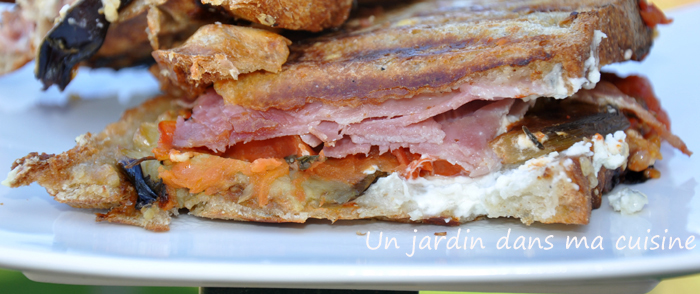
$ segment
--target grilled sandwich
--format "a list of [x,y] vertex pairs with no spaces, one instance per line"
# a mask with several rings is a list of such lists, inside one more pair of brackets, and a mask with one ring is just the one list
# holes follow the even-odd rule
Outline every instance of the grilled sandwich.
[[201,26],[218,22],[234,24],[238,26],[257,26],[272,30],[301,30],[315,32],[339,26],[347,19],[353,4],[352,0],[313,1],[299,0],[270,1],[266,0],[204,0],[52,0],[48,1],[18,0],[15,8],[4,12],[0,26],[0,74],[11,72],[37,57],[36,75],[47,87],[56,84],[62,91],[74,76],[73,71],[80,65],[117,68],[152,63],[151,51],[157,49],[168,49],[181,44]]
[[663,14],[638,0],[598,0],[571,2],[551,1],[419,1],[357,11],[339,30],[311,37],[289,38],[267,31],[224,24],[204,25],[182,45],[152,52],[159,66],[154,70],[168,93],[130,111],[99,134],[78,136],[76,147],[59,155],[33,153],[15,161],[4,184],[15,187],[37,182],[59,201],[75,207],[107,209],[96,220],[136,225],[155,231],[167,231],[172,217],[184,210],[199,217],[267,222],[303,222],[311,218],[332,220],[367,219],[444,224],[457,224],[482,218],[511,217],[526,223],[588,224],[591,210],[601,205],[601,196],[620,182],[638,182],[659,176],[653,165],[661,157],[659,146],[664,140],[688,155],[692,154],[681,140],[670,132],[670,121],[644,78],[634,76],[625,78],[599,72],[603,65],[629,60],[642,60],[650,51],[655,23],[664,22]]

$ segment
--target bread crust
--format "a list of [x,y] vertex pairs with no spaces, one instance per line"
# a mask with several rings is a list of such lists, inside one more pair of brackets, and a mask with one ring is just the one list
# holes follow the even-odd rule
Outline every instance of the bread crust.
[[279,72],[282,66],[286,61],[289,54],[288,45],[292,42],[277,34],[265,30],[229,25],[217,24],[201,26],[182,46],[171,49],[155,51],[151,53],[162,69],[158,74],[161,79],[166,78],[181,88],[186,89],[190,96],[195,97],[204,92],[215,80],[226,79],[237,79],[238,75],[259,70],[270,72]]
[[77,145],[72,149],[58,155],[33,152],[26,156],[15,161],[12,166],[13,170],[20,168],[17,172],[12,181],[11,187],[24,186],[36,182],[46,188],[52,196],[85,194],[92,196],[79,198],[71,197],[58,198],[57,200],[75,207],[86,208],[110,208],[117,204],[124,196],[133,192],[133,188],[118,170],[116,162],[119,157],[119,152],[133,148],[133,136],[140,124],[145,121],[154,121],[159,115],[167,110],[175,108],[171,98],[165,97],[159,97],[148,101],[139,107],[126,111],[119,121],[108,126],[96,136],[88,133],[77,138]]
[[[566,84],[564,98],[578,90],[568,79],[585,78],[590,66],[585,63],[593,54],[599,56],[599,66],[624,60],[624,53],[628,48],[634,52],[631,59],[640,60],[645,56],[652,44],[652,30],[644,25],[640,17],[637,0],[600,0],[579,2],[555,1],[526,1],[515,4],[503,1],[474,2],[470,5],[455,7],[449,2],[422,2],[372,16],[350,20],[341,32],[294,44],[290,49],[290,57],[280,73],[256,72],[241,76],[236,80],[223,80],[215,82],[215,89],[229,103],[259,110],[271,108],[292,109],[314,101],[335,105],[352,106],[369,103],[377,104],[389,99],[400,99],[423,93],[448,92],[463,84],[495,83],[496,77],[540,81],[554,71],[562,70],[560,74]],[[526,88],[522,89],[523,96],[549,94]],[[594,31],[601,31],[607,35],[597,47]]]
[[161,48],[170,48],[183,42],[201,26],[223,18],[207,10],[201,5],[195,1],[189,0],[134,0],[131,4],[122,10],[117,21],[111,24],[106,36],[105,41],[94,56],[87,60],[87,65],[95,67],[104,67],[121,68],[144,62],[150,59],[152,51]]
[[327,28],[338,27],[347,19],[353,4],[353,0],[317,0],[313,1],[307,0],[203,0],[202,3],[217,6],[221,6],[235,16],[257,23],[271,27],[295,30],[303,30],[317,32]]

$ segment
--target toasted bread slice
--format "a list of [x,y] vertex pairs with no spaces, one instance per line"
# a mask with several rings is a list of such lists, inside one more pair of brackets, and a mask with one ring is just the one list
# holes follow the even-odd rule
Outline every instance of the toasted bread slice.
[[193,96],[201,94],[213,81],[227,78],[237,79],[238,75],[261,70],[272,72],[279,72],[286,61],[289,54],[288,46],[292,42],[277,34],[264,30],[230,25],[217,24],[201,26],[183,45],[176,48],[167,50],[156,50],[152,54],[156,61],[164,66],[156,76],[168,78]]
[[[112,209],[121,207],[132,210],[138,196],[133,185],[120,170],[116,161],[123,156],[122,152],[126,150],[135,157],[150,155],[150,146],[143,145],[146,128],[140,128],[143,123],[154,123],[160,115],[166,115],[178,109],[173,100],[166,97],[160,97],[147,102],[137,108],[127,111],[119,121],[106,127],[103,131],[96,135],[86,134],[76,138],[76,147],[59,155],[32,153],[15,161],[9,182],[13,186],[22,186],[36,182],[46,188],[47,192],[57,201],[78,208]],[[167,229],[167,222],[155,221],[136,224],[152,230]],[[132,220],[139,219],[134,216]]]
[[274,1],[270,0],[203,0],[202,3],[217,6],[222,6],[233,15],[250,21],[271,27],[295,30],[303,30],[317,32],[326,28],[337,27],[341,25],[347,19],[353,4],[353,0],[318,0],[314,1],[304,0],[278,0]]
[[273,108],[289,110],[314,101],[337,105],[353,106],[409,97],[422,93],[449,92],[465,83],[485,87],[511,87],[514,98],[548,96],[562,98],[570,96],[583,86],[593,86],[599,79],[598,67],[628,59],[641,60],[650,50],[653,30],[645,25],[640,17],[638,0],[546,1],[527,1],[422,1],[352,19],[337,33],[295,43],[291,46],[289,59],[280,73],[255,72],[232,79],[215,81],[215,89],[227,102],[258,110]]

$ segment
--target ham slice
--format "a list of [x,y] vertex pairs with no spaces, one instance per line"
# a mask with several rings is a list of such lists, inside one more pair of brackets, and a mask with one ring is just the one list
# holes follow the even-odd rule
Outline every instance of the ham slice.
[[[389,119],[392,125],[403,127],[426,120],[439,114],[456,109],[471,101],[479,99],[499,99],[493,96],[486,98],[476,94],[470,86],[448,93],[419,95],[409,99],[389,100],[378,105],[370,104],[357,107],[348,107],[325,105],[319,102],[309,103],[298,109],[287,111],[272,108],[265,111],[252,110],[236,105],[226,105],[221,97],[211,89],[196,101],[191,119],[178,121],[177,130],[174,136],[174,144],[178,147],[199,147],[204,146],[216,151],[224,151],[226,147],[237,143],[288,135],[313,134],[324,142],[331,145],[341,138],[338,134],[352,125],[362,122],[367,124],[362,126],[353,126],[353,129],[364,128],[372,129],[373,125],[387,123],[370,120],[378,118]],[[230,140],[224,140],[220,135],[227,132],[231,134]],[[504,89],[496,89],[493,94],[504,93]]]
[[[671,133],[668,126],[660,121],[648,110],[644,108],[633,98],[623,93],[613,84],[607,81],[601,81],[595,89],[582,91],[577,93],[570,98],[577,99],[593,104],[605,105],[610,104],[632,113],[658,133],[660,137],[679,150],[688,156],[692,155],[692,151],[688,149],[686,144],[677,136]],[[663,113],[665,118],[666,116],[665,111]]]
[[[360,153],[368,153],[371,146],[378,146],[381,153],[402,147],[407,148],[413,153],[419,154],[435,159],[442,159],[454,164],[459,165],[472,176],[484,175],[500,168],[500,158],[489,148],[488,143],[499,134],[502,129],[503,119],[510,113],[515,116],[523,116],[527,107],[511,107],[515,104],[519,105],[526,104],[520,100],[512,99],[505,99],[489,103],[475,110],[473,106],[468,104],[456,110],[447,112],[425,121],[430,123],[430,127],[422,131],[427,134],[438,132],[442,134],[440,142],[432,142],[435,140],[428,140],[413,142],[406,140],[402,141],[390,142],[374,133],[369,133],[365,136],[376,136],[375,140],[356,140],[354,135],[345,138],[332,147],[324,147],[324,154],[329,157],[343,157],[349,154]],[[387,137],[394,138],[405,132],[405,129],[394,129],[394,135],[387,134]],[[385,129],[391,129],[392,125],[387,124]],[[409,126],[410,127],[424,124],[420,123]],[[516,113],[511,112],[512,108]]]
[[[173,146],[180,148],[205,147],[220,152],[235,144],[286,136],[298,135],[311,146],[323,145],[324,154],[328,157],[342,158],[352,154],[368,154],[372,147],[377,147],[382,154],[402,147],[431,160],[444,160],[461,167],[471,176],[483,175],[500,168],[500,160],[487,144],[505,130],[505,126],[523,116],[530,104],[520,99],[500,99],[506,96],[503,90],[494,88],[486,98],[478,93],[490,92],[472,85],[465,85],[453,92],[438,94],[422,94],[408,99],[388,100],[378,105],[368,104],[354,108],[324,104],[317,102],[307,104],[300,108],[286,111],[272,108],[265,111],[247,109],[238,105],[227,105],[221,96],[210,90],[196,101],[192,115],[189,119],[179,118],[173,138]],[[595,104],[610,104],[631,112],[658,132],[661,137],[686,154],[691,154],[682,141],[672,133],[647,110],[642,107],[632,98],[619,91],[613,84],[603,81],[595,89],[581,91],[571,97]]]
[[237,143],[294,135],[300,135],[304,141],[314,146],[324,143],[324,154],[329,157],[341,158],[351,154],[367,154],[373,146],[378,146],[381,153],[400,148],[409,148],[412,152],[426,155],[462,166],[466,172],[475,176],[487,173],[499,167],[499,160],[486,144],[504,129],[504,119],[509,115],[521,118],[526,110],[525,103],[517,99],[476,100],[482,98],[462,89],[449,93],[420,95],[409,99],[389,100],[378,105],[365,105],[355,108],[310,103],[299,109],[288,111],[273,109],[262,111],[251,110],[237,105],[226,105],[221,97],[213,91],[208,92],[196,101],[192,116],[187,120],[179,117],[173,139],[173,146],[181,148],[204,147],[220,152]]

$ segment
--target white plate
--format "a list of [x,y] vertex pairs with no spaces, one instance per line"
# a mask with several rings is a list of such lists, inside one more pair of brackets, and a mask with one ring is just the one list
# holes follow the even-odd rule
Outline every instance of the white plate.
[[[614,247],[620,236],[644,239],[656,235],[683,239],[698,238],[689,245],[700,247],[700,197],[696,190],[700,173],[698,156],[688,158],[664,144],[664,160],[657,165],[663,178],[633,187],[649,195],[649,205],[639,214],[628,216],[613,212],[605,199],[601,208],[593,212],[588,226],[541,225],[525,226],[515,220],[488,220],[452,227],[362,221],[354,222],[291,224],[278,225],[214,221],[185,216],[175,218],[168,233],[152,233],[136,227],[94,222],[93,212],[71,208],[56,202],[41,188],[35,185],[19,189],[0,188],[0,267],[19,269],[32,279],[46,282],[127,285],[305,287],[435,290],[451,290],[588,292],[592,291],[643,292],[654,286],[660,278],[700,272],[700,248],[668,249],[668,240],[662,250],[619,250]],[[696,30],[700,25],[700,6],[672,13],[677,20],[672,26],[660,28],[660,36],[649,57],[643,64],[625,64],[614,68],[622,73],[641,72],[650,77],[663,104],[672,117],[674,132],[684,138],[691,150],[700,151],[700,141],[697,130],[700,105],[697,49],[700,45]],[[0,118],[0,167],[8,168],[13,160],[32,151],[55,153],[71,148],[75,137],[86,131],[97,131],[116,119],[126,107],[115,99],[81,101],[68,107],[37,106],[23,111],[6,112]],[[510,231],[511,247],[519,236],[543,240],[550,235],[551,249],[497,249],[497,242]],[[23,95],[14,87],[19,80],[29,84],[26,73],[24,78],[0,79],[0,103],[10,105],[12,101],[37,100],[35,94]],[[447,232],[448,239],[457,235],[459,229],[460,237],[481,238],[485,249],[447,249],[447,240],[441,241],[435,251],[435,232]],[[589,244],[599,235],[603,249],[566,248],[567,236],[586,237]],[[427,235],[434,250],[416,248],[413,257],[408,256],[414,235],[418,243]],[[377,246],[380,233],[383,238],[395,238],[399,247],[368,249]],[[132,83],[100,81],[95,90]],[[153,91],[153,81],[141,85],[141,92]],[[82,75],[83,85],[90,85],[90,79]]]

